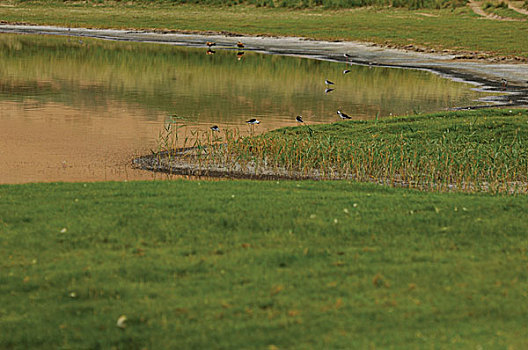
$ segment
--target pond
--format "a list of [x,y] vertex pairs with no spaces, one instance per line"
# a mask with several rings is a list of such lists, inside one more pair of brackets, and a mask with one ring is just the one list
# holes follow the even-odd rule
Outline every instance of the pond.
[[[397,115],[428,112],[475,104],[490,93],[476,91],[472,85],[447,79],[426,71],[362,66],[301,58],[262,54],[222,48],[207,53],[207,48],[187,48],[170,45],[108,41],[51,36],[0,34],[0,183],[12,183],[54,181],[90,181],[150,179],[163,176],[131,168],[131,159],[156,149],[159,135],[169,116],[186,125],[185,132],[217,125],[221,128],[238,128],[242,134],[250,131],[245,120],[256,117],[262,123],[254,129],[258,132],[296,124],[295,116],[301,114],[307,123],[329,123],[339,120],[336,110],[341,110],[356,119],[383,118]],[[333,91],[326,91],[325,80],[333,81]]]

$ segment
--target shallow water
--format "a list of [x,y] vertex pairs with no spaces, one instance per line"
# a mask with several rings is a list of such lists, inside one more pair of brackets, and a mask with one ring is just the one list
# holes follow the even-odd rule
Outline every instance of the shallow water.
[[[181,131],[189,134],[195,129],[205,129],[215,124],[222,128],[239,128],[241,133],[251,132],[244,120],[257,117],[262,122],[254,131],[261,132],[283,126],[295,125],[295,116],[301,113],[307,123],[329,123],[339,119],[335,111],[339,109],[356,119],[380,118],[411,113],[435,111],[457,106],[474,105],[476,100],[487,95],[473,90],[471,85],[452,81],[424,71],[358,66],[299,58],[260,54],[220,48],[212,55],[206,55],[207,49],[186,48],[155,44],[111,42],[103,40],[2,34],[0,41],[0,183],[55,181],[86,181],[152,179],[165,176],[132,169],[130,165],[132,157],[157,149],[159,134],[170,114],[187,127]],[[325,94],[325,78],[333,81],[335,90]],[[351,71],[345,75],[341,72],[346,69]]]

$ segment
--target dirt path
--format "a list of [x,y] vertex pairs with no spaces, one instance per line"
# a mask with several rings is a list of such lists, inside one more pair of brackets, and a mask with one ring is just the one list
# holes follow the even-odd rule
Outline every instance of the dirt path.
[[517,7],[510,2],[508,3],[508,7],[512,10],[524,15],[527,15],[528,17],[528,10],[527,10],[520,8]]
[[[522,19],[520,19],[512,18],[499,16],[495,14],[491,14],[484,11],[481,6],[482,2],[470,1],[469,6],[474,13],[487,19],[493,20],[506,21],[526,21]],[[513,9],[511,4],[507,5]],[[523,13],[516,10],[514,10],[520,13]],[[517,9],[520,10],[522,9]]]

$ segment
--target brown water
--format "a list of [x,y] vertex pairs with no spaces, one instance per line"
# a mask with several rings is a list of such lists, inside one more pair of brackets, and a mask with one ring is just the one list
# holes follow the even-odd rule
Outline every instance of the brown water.
[[[136,156],[158,149],[160,132],[171,115],[187,126],[180,131],[190,136],[193,130],[218,125],[222,128],[238,128],[242,134],[251,131],[245,123],[246,119],[257,118],[262,122],[255,130],[259,132],[295,124],[295,115],[302,114],[307,123],[327,123],[339,120],[336,111],[340,109],[355,118],[362,119],[440,110],[450,107],[469,105],[485,94],[471,89],[471,85],[451,81],[423,71],[355,66],[299,58],[265,55],[247,52],[242,55],[230,50],[217,50],[214,55],[207,55],[206,50],[152,44],[111,42],[93,39],[81,40],[58,37],[9,35],[2,34],[0,41],[0,183],[19,183],[30,182],[128,180],[164,178],[163,175],[132,169],[131,160]],[[325,79],[333,80],[335,91],[325,94]],[[342,74],[343,69],[350,69],[350,74]]]

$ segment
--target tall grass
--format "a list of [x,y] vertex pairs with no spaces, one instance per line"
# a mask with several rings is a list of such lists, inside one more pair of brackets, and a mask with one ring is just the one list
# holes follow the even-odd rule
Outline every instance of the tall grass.
[[[194,133],[191,150],[166,152],[170,155],[157,158],[168,169],[181,169],[182,164],[194,174],[208,175],[221,173],[231,176],[264,178],[319,179],[351,179],[363,182],[374,182],[394,186],[401,186],[434,191],[447,191],[509,193],[528,193],[528,128],[526,111],[489,111],[487,112],[454,113],[425,117],[411,117],[392,120],[361,122],[346,122],[308,127],[286,128],[265,134],[245,137],[236,131],[226,130],[221,137],[209,132]],[[186,139],[183,147],[188,147],[190,142]]]

